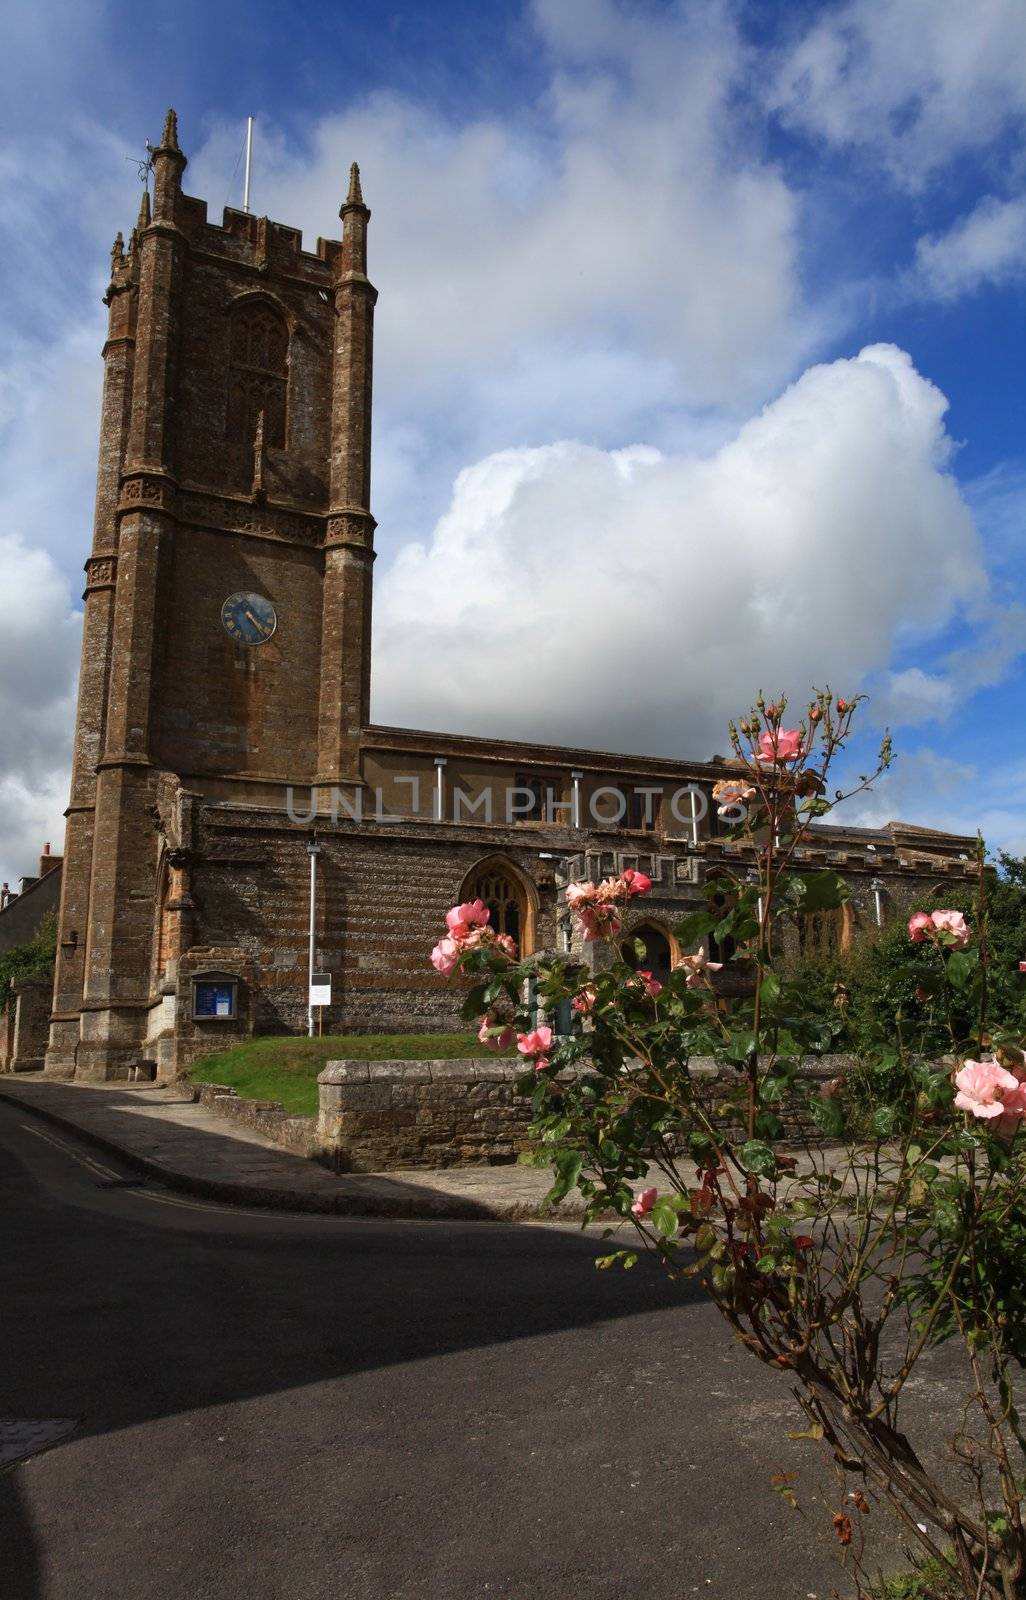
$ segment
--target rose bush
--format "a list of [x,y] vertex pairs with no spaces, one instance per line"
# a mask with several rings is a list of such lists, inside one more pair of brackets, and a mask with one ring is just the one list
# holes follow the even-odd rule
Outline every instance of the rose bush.
[[[902,937],[915,954],[924,1012],[920,1028],[898,1009],[875,1019],[877,1035],[858,1076],[881,1091],[854,1104],[848,1083],[809,1072],[843,1029],[844,996],[826,1015],[810,1006],[782,963],[782,925],[841,905],[848,889],[834,872],[801,870],[797,853],[816,819],[872,781],[892,759],[887,740],[873,772],[827,798],[831,769],[849,741],[858,702],[818,692],[797,728],[785,727],[786,700],[757,705],[729,731],[737,774],[718,794],[756,871],[708,885],[708,902],[674,930],[686,954],[663,985],[650,980],[640,940],[629,965],[617,947],[626,905],[653,887],[642,873],[568,885],[566,897],[585,947],[605,958],[520,957],[482,920],[480,903],[455,908],[432,958],[437,970],[471,979],[464,1015],[478,1020],[482,1037],[515,1035],[527,1069],[519,1085],[532,1098],[539,1159],[554,1166],[553,1202],[578,1187],[590,1218],[632,1230],[637,1244],[612,1250],[599,1265],[634,1264],[640,1244],[656,1252],[673,1275],[697,1278],[747,1349],[790,1381],[808,1424],[792,1436],[826,1442],[842,1479],[830,1525],[863,1593],[865,1520],[875,1502],[895,1511],[910,1544],[968,1596],[1026,1595],[1026,1545],[1020,1499],[1026,1444],[1015,1402],[1015,1382],[1026,1355],[1026,978],[1001,969],[1004,1000],[1000,1027],[989,1020],[995,983],[988,937],[988,878],[981,852],[975,913],[949,908],[915,914]],[[944,1339],[957,1344],[965,1392],[947,1443],[955,1474],[941,1469],[903,1427],[904,1390],[926,1351]],[[558,1039],[524,1003],[529,990],[548,1014],[569,1000],[579,1031]],[[714,1105],[693,1061],[711,1055],[732,1077]],[[727,962],[741,974],[725,999],[718,975]],[[776,1485],[794,1501],[789,1477]],[[709,960],[710,939],[725,959]]]

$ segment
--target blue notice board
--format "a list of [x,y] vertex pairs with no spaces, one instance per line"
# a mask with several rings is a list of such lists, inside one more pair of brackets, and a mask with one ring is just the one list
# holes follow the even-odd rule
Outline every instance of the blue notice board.
[[222,1018],[230,1018],[234,1015],[233,998],[234,985],[230,983],[200,982],[195,985],[195,1015],[199,1017]]

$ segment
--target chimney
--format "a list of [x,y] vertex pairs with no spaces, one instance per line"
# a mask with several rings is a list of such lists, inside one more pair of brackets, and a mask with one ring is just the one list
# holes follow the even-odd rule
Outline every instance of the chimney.
[[62,858],[51,855],[51,845],[49,841],[44,843],[39,863],[39,878],[43,876],[60,864]]

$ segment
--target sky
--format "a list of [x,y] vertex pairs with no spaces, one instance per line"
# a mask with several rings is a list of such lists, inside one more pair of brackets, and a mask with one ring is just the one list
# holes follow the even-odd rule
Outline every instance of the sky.
[[726,749],[726,723],[761,689],[803,702],[814,683],[869,696],[851,770],[865,770],[886,725],[899,758],[849,817],[877,825],[893,817],[985,836],[990,846],[1026,854],[1024,779],[1026,483],[1023,382],[1026,365],[1026,4],[1011,0],[476,0],[388,5],[376,0],[188,0],[148,11],[124,0],[13,0],[4,12],[8,67],[0,123],[0,876],[14,883],[63,832],[81,624],[81,571],[90,540],[109,250],[115,233],[131,229],[140,197],[137,163],[175,105],[190,194],[239,205],[245,116],[256,117],[253,210],[330,237],[354,159],[370,209],[370,274],[377,287],[373,507],[379,524],[371,714],[377,722],[703,759]]

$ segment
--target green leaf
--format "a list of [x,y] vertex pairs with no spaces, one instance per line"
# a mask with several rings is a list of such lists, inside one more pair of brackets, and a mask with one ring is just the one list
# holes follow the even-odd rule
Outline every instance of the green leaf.
[[662,1237],[671,1238],[677,1233],[679,1220],[676,1208],[668,1199],[660,1198],[653,1205],[650,1215],[651,1224]]
[[776,1004],[780,997],[781,991],[780,981],[774,973],[768,971],[763,974],[761,985],[761,998],[764,1005],[771,1007]]
[[716,926],[719,919],[718,915],[702,910],[691,913],[671,930],[682,945],[689,946],[708,933]]
[[583,1155],[577,1151],[561,1151],[555,1158],[554,1165],[557,1176],[546,1198],[549,1203],[556,1203],[561,1200],[575,1187],[583,1165]]
[[771,1253],[767,1253],[760,1257],[756,1262],[756,1270],[767,1275],[771,1274],[776,1270],[777,1264],[777,1257]]
[[848,886],[840,875],[830,870],[801,875],[794,880],[799,890],[799,897],[795,908],[798,914],[805,915],[824,910],[836,909],[848,901],[850,894]]
[[487,1008],[485,1000],[485,995],[489,986],[485,984],[475,984],[468,993],[461,1008],[461,1016],[463,1020],[475,1020],[481,1016]]
[[770,1146],[763,1141],[754,1139],[744,1142],[738,1153],[742,1166],[748,1171],[760,1176],[770,1178],[775,1175],[777,1168],[776,1156]]
[[885,1104],[876,1108],[870,1120],[870,1128],[875,1137],[885,1139],[893,1135],[898,1123],[899,1115],[899,1108],[893,1104]]
[[978,967],[979,961],[979,949],[954,950],[945,962],[946,976],[952,987],[959,990],[965,989],[971,981]]
[[808,1103],[809,1114],[826,1137],[840,1138],[844,1130],[844,1115],[842,1105],[834,1098],[826,1099],[815,1095]]
[[763,1140],[776,1140],[782,1138],[784,1131],[784,1124],[780,1117],[771,1111],[763,1110],[757,1114],[755,1121],[755,1131]]

